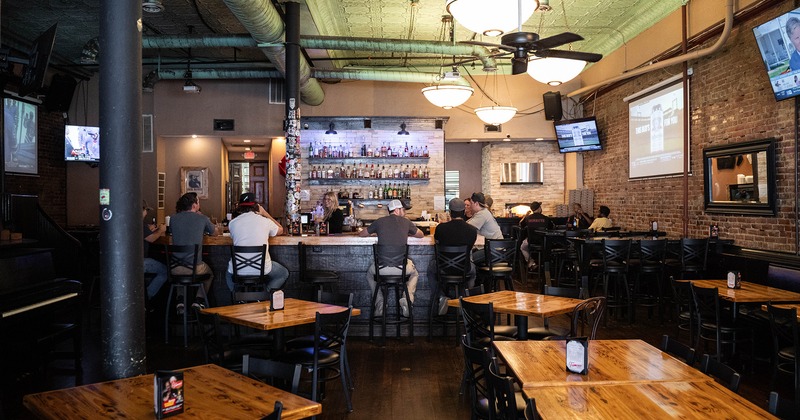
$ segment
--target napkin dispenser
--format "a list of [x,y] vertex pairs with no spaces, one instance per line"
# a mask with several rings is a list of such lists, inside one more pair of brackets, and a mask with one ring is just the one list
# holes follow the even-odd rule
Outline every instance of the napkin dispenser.
[[727,272],[727,287],[731,289],[741,289],[741,272],[734,270],[732,270]]
[[578,337],[576,338],[568,338],[566,341],[566,370],[571,373],[581,374],[584,375],[588,374],[588,347],[589,341],[588,337]]

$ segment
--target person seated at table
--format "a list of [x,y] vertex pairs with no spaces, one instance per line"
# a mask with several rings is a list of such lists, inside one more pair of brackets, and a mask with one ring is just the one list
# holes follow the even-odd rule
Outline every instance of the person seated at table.
[[[254,246],[267,245],[267,250],[264,256],[264,268],[263,272],[266,276],[268,290],[276,290],[282,288],[289,276],[288,270],[280,263],[270,260],[268,238],[283,234],[283,228],[262,206],[255,202],[255,195],[251,193],[245,193],[240,197],[239,204],[232,214],[232,219],[229,223],[229,228],[234,246]],[[230,260],[226,274],[226,282],[229,289],[234,290],[232,261]],[[258,270],[251,267],[247,267],[237,271],[237,274],[246,275],[258,275]]]
[[328,224],[328,233],[342,233],[342,229],[344,221],[344,214],[338,206],[338,200],[335,193],[331,191],[325,193],[322,200],[324,212],[322,220]]
[[[453,198],[449,203],[450,217],[450,221],[439,224],[436,228],[434,239],[437,244],[444,246],[463,246],[468,245],[472,247],[476,241],[478,232],[476,228],[468,223],[464,219],[464,215],[466,207],[460,198]],[[435,258],[432,258],[428,266],[428,279],[431,290],[438,290],[438,273]],[[467,275],[466,289],[474,287],[476,276],[475,266],[473,262],[470,262],[470,269]],[[447,297],[441,294],[439,295],[438,306],[439,314],[444,315],[447,311]]]
[[472,218],[473,214],[472,208],[471,206],[471,202],[470,198],[465,198],[463,201],[465,206],[464,217],[465,220],[468,220]]
[[[520,222],[521,232],[526,236],[528,228],[552,229],[554,225],[550,218],[544,215],[543,216],[542,203],[535,201],[530,204],[531,213],[525,217]],[[528,239],[525,237],[520,246],[521,252],[527,263],[529,270],[536,270],[536,262],[530,260],[530,254],[528,248]]]
[[142,208],[143,226],[143,247],[144,253],[143,268],[144,274],[153,274],[152,279],[145,286],[146,293],[148,301],[153,299],[168,279],[167,266],[163,263],[155,259],[149,257],[149,245],[165,234],[166,228],[165,224],[156,225],[154,219],[148,221],[147,214],[151,209],[145,203]]
[[573,215],[569,216],[567,220],[567,228],[587,229],[593,221],[592,217],[584,212],[580,203],[574,202],[576,203],[572,203],[573,209]]
[[610,209],[606,206],[600,206],[599,211],[599,217],[595,218],[591,225],[589,226],[589,230],[593,231],[597,231],[608,228],[612,228],[612,221],[608,217],[610,213]]
[[[478,233],[488,239],[503,239],[503,234],[496,220],[487,208],[485,195],[481,192],[474,192],[469,199],[469,204],[474,215],[466,222],[478,229]],[[474,263],[479,264],[485,262],[485,249],[481,248],[476,250],[473,254],[472,259]]]

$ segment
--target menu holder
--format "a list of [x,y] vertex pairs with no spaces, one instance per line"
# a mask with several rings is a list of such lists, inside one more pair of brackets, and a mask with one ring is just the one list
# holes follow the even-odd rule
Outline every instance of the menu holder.
[[272,292],[270,302],[270,311],[284,310],[284,292],[281,290],[277,290]]
[[727,287],[730,289],[741,289],[741,272],[734,270],[732,270],[727,272]]
[[588,374],[588,349],[589,341],[588,337],[579,337],[575,338],[568,338],[566,341],[566,369],[568,372],[585,375]]
[[155,415],[159,419],[179,414],[184,412],[184,376],[183,372],[171,371],[156,371],[154,375],[154,403]]
[[719,228],[717,224],[711,224],[709,227],[709,238],[715,239],[719,237]]

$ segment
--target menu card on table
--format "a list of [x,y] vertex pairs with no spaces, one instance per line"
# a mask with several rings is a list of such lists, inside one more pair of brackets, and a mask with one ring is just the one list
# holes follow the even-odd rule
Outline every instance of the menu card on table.
[[156,417],[160,419],[182,413],[184,412],[184,376],[182,372],[172,371],[156,371],[154,375],[154,404]]
[[588,373],[588,337],[580,337],[576,338],[570,338],[566,340],[566,369],[570,372],[584,375]]

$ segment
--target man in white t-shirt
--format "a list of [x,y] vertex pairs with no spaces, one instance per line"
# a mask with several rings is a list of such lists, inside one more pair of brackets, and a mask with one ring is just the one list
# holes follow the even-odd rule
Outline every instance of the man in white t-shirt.
[[[268,247],[268,238],[283,234],[283,229],[280,225],[264,208],[254,201],[254,194],[245,192],[240,199],[239,207],[234,211],[232,219],[229,224],[229,228],[234,246],[258,246],[266,244],[267,248],[264,259],[264,271],[267,281],[267,287],[271,290],[280,289],[288,278],[289,272],[284,266],[270,259]],[[226,280],[229,290],[234,291],[232,260],[228,266]],[[239,275],[257,275],[259,270],[248,267],[238,271]]]

